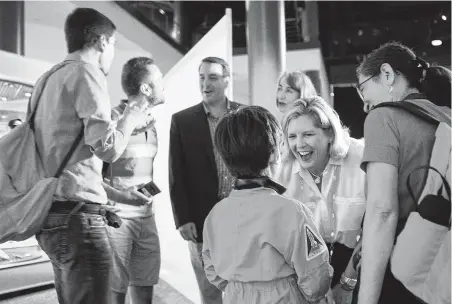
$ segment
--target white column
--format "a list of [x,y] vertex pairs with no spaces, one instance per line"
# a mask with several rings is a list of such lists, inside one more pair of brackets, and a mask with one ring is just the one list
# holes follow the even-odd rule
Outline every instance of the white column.
[[286,41],[285,24],[284,1],[260,1],[246,0],[247,18],[247,39],[249,90],[249,100],[251,105],[261,105],[280,118],[280,114],[276,107],[276,87],[277,81],[281,73],[285,70],[286,58]]

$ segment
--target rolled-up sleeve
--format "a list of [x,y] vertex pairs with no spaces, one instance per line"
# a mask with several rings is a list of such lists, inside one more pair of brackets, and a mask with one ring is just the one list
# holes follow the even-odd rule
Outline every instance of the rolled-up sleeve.
[[371,111],[365,120],[364,129],[365,146],[360,168],[366,172],[367,164],[370,162],[379,162],[388,164],[399,167],[399,155],[400,153],[399,148],[400,136],[391,115],[388,114],[391,109],[383,108],[378,108]]
[[78,115],[83,121],[85,144],[90,146],[95,155],[104,161],[109,162],[115,161],[123,152],[127,145],[128,140],[122,131],[116,128],[117,124],[111,120],[111,106],[108,91],[107,81],[100,69],[90,65],[83,65],[80,70],[74,87],[78,89],[75,93],[75,108]]

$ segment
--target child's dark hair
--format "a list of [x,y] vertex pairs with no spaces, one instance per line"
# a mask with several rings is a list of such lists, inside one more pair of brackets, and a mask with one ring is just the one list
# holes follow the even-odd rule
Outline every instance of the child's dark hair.
[[261,176],[263,172],[269,165],[270,157],[275,150],[281,134],[281,128],[276,118],[267,110],[259,106],[247,106],[239,109],[221,119],[216,128],[215,137],[215,144],[220,154],[232,175],[238,178],[252,178]]

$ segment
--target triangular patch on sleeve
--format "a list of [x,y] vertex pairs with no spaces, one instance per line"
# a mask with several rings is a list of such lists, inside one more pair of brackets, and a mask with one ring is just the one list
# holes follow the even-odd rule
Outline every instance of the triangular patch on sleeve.
[[306,260],[309,261],[313,259],[321,254],[326,251],[326,247],[319,237],[314,233],[312,228],[310,228],[306,223],[304,226],[305,230],[306,252]]

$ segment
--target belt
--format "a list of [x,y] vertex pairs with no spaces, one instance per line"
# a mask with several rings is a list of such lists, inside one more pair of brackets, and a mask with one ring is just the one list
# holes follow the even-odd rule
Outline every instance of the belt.
[[[54,213],[60,213],[65,214],[72,211],[80,202],[70,201],[59,201],[57,202],[53,202],[49,212]],[[84,205],[80,207],[77,211],[78,212],[93,214],[98,214],[104,216],[108,213],[104,205],[93,203],[84,203]]]

